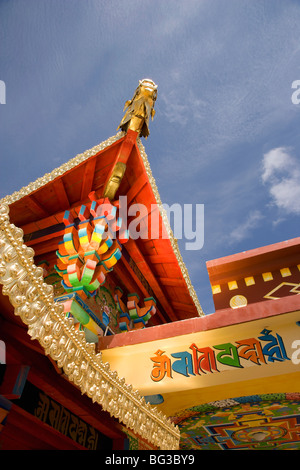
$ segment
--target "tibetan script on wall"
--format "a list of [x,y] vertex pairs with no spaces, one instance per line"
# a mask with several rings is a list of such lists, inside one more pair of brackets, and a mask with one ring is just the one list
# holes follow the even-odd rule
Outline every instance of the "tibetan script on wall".
[[189,346],[186,350],[167,355],[165,351],[157,350],[154,356],[150,358],[153,363],[153,368],[151,372],[151,379],[156,382],[162,381],[165,377],[174,378],[174,373],[180,374],[187,377],[200,375],[210,373],[215,373],[228,368],[244,368],[243,361],[250,361],[250,363],[257,365],[272,363],[276,361],[282,362],[289,359],[281,336],[277,334],[273,335],[271,330],[264,329],[257,338],[249,338],[230,343],[217,344],[211,347],[203,347],[194,343]]

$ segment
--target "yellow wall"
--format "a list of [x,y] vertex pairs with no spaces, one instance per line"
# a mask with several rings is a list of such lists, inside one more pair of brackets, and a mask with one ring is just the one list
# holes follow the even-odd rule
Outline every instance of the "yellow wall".
[[[294,358],[300,357],[300,328],[296,323],[300,318],[300,311],[285,314],[207,331],[202,331],[154,341],[104,350],[102,352],[104,362],[109,362],[112,369],[117,371],[120,377],[125,377],[127,383],[131,383],[135,389],[138,389],[141,395],[152,395],[159,394],[163,396],[165,402],[156,406],[168,415],[172,415],[179,411],[189,407],[217,400],[264,393],[294,392],[300,390],[300,364],[296,364]],[[166,376],[159,381],[151,380],[151,373],[156,366],[151,358],[156,357],[155,353],[160,350],[171,359],[173,365],[177,358],[172,358],[171,354],[182,352],[192,353],[190,346],[194,343],[199,348],[231,344],[237,346],[238,342],[252,338],[257,339],[262,336],[261,332],[268,329],[275,339],[281,337],[287,358],[270,362],[265,354],[265,364],[261,361],[256,362],[239,358],[239,363],[242,368],[218,362],[217,369],[194,375],[190,374],[190,369],[186,369],[187,376],[172,370],[172,377]],[[214,348],[215,354],[219,354],[220,350]],[[267,343],[260,340],[261,346]],[[299,347],[295,346],[298,339]]]

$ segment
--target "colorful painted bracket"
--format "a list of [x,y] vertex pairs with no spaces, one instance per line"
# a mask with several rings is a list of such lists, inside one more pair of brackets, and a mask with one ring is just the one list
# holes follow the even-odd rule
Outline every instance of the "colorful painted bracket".
[[127,307],[121,299],[123,294],[122,290],[119,287],[115,289],[115,299],[119,313],[119,327],[122,331],[126,331],[144,328],[150,319],[156,312],[156,303],[154,297],[144,298],[144,307],[139,307],[139,296],[134,293],[128,295]]
[[126,230],[123,227],[122,236],[122,243],[119,240],[115,239],[115,232],[119,231],[122,226],[122,219],[117,217],[118,207],[111,204],[109,200],[107,199],[95,200],[92,199],[90,208],[84,205],[81,206],[78,214],[79,222],[75,221],[74,217],[70,211],[65,211],[63,219],[65,226],[65,231],[63,236],[63,240],[59,243],[57,254],[57,263],[55,266],[56,271],[62,278],[62,284],[67,292],[75,291],[79,292],[81,287],[85,296],[87,291],[91,296],[96,289],[104,283],[108,272],[110,272],[121,257],[122,244],[126,242],[129,236]]
[[103,336],[103,332],[105,328],[101,321],[88,306],[77,293],[71,293],[55,298],[55,301],[63,305],[65,315],[69,317],[72,316],[74,319],[74,323],[77,325],[76,328],[82,331],[86,329],[90,332],[86,335],[90,341],[93,337],[95,340],[91,342],[96,342],[96,337],[98,341],[98,336]]

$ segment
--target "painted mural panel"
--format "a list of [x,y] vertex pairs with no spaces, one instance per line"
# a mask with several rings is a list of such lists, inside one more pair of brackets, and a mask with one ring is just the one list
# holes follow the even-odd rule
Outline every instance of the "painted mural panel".
[[181,434],[180,448],[184,450],[300,450],[300,393],[281,393],[276,394],[248,396],[235,398],[218,402],[213,402],[191,408],[184,411],[171,419],[179,426]]

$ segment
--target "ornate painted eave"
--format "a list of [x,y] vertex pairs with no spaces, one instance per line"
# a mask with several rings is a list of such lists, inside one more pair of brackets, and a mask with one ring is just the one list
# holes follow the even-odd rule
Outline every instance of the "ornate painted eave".
[[[52,171],[39,178],[35,181],[30,183],[26,186],[5,197],[0,200],[0,204],[13,205],[24,198],[33,195],[47,185],[58,180],[62,177],[78,167],[86,163],[91,159],[112,146],[116,145],[124,139],[126,133],[122,131],[112,137],[76,156]],[[179,249],[177,241],[174,236],[165,210],[164,210],[155,179],[153,176],[146,152],[140,138],[138,137],[136,143],[147,177],[148,181],[153,193],[155,200],[160,212],[165,229],[168,235],[170,244],[174,255],[193,305],[191,317],[204,315],[203,311],[196,293],[191,281],[189,274]],[[182,306],[183,310],[186,307]]]
[[[105,411],[153,445],[162,449],[174,450],[179,448],[180,434],[178,428],[159,411],[146,402],[144,398],[113,371],[108,363],[103,363],[101,353],[96,354],[95,345],[86,341],[84,333],[74,328],[73,320],[65,316],[64,308],[54,297],[53,287],[44,282],[43,270],[35,265],[41,261],[40,256],[45,254],[51,263],[61,236],[61,225],[64,219],[62,215],[67,209],[73,218],[78,216],[78,207],[86,203],[92,194],[99,199],[103,195],[111,200],[115,198],[115,194],[130,196],[129,201],[157,207],[167,239],[157,241],[158,246],[150,239],[150,246],[142,242],[142,247],[133,240],[129,240],[125,259],[122,266],[113,273],[124,284],[131,275],[131,286],[136,286],[145,297],[156,297],[159,322],[166,322],[204,315],[171,229],[166,212],[163,207],[145,150],[139,137],[149,135],[147,120],[138,116],[131,118],[131,103],[128,109],[129,120],[122,121],[121,132],[79,155],[18,191],[0,200],[0,282],[3,286],[2,294],[8,296],[15,313],[28,328],[28,333],[32,340],[37,340],[51,360],[55,361],[68,379],[94,402],[100,404]],[[147,90],[146,100],[155,98],[149,97],[148,80],[138,86]],[[159,265],[163,266],[164,262],[168,263],[168,270],[155,268]],[[127,160],[122,162],[124,148]],[[121,176],[115,171],[123,168]],[[124,179],[124,167],[127,172]],[[151,117],[155,114],[152,108]]]
[[9,215],[9,205],[0,202],[0,282],[3,286],[2,292],[9,297],[10,302],[14,308],[14,314],[20,317],[22,321],[28,328],[28,333],[32,339],[37,340],[43,348],[46,355],[50,356],[64,372],[68,379],[76,385],[85,394],[125,425],[159,448],[167,450],[174,450],[179,448],[180,435],[177,427],[155,408],[152,408],[138,392],[125,383],[125,379],[119,378],[117,373],[111,370],[109,364],[102,361],[101,354],[95,354],[95,345],[86,341],[83,333],[75,330],[73,322],[64,315],[62,307],[54,301],[53,288],[44,282],[42,269],[34,265],[33,257],[35,252],[24,244],[23,231],[10,222]]

